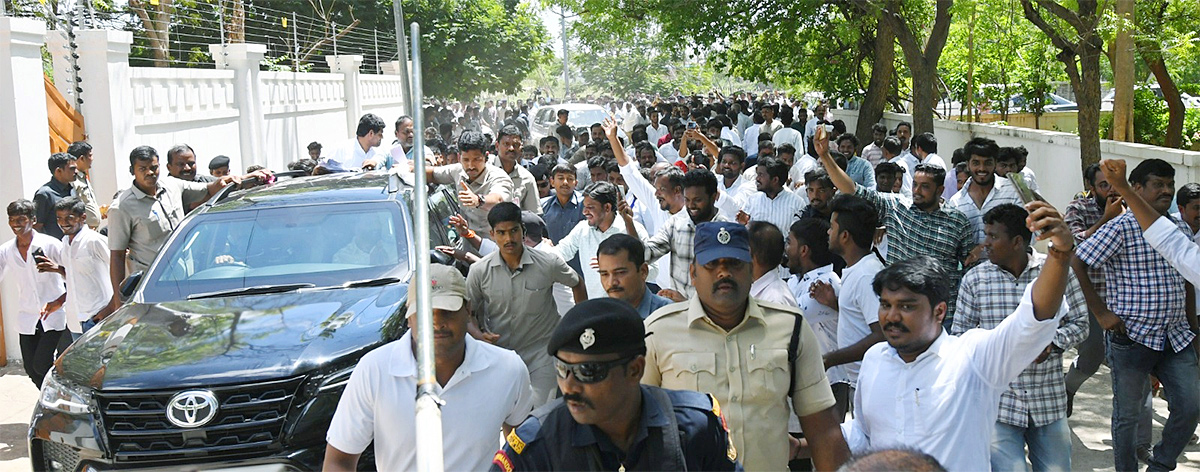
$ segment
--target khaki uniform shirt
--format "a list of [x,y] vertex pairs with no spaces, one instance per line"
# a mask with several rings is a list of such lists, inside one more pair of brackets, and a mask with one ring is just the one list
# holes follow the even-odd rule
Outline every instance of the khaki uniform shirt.
[[[462,190],[462,183],[465,182],[470,190],[483,197],[492,194],[499,194],[503,201],[512,201],[513,191],[513,182],[501,168],[491,165],[487,165],[483,173],[473,182],[467,180],[467,175],[463,170],[460,163],[451,165],[434,167],[432,171],[433,175],[432,182],[439,184],[448,184],[454,187],[452,191],[455,195]],[[487,221],[488,210],[477,207],[464,207],[459,211],[466,220],[470,229],[478,233],[481,237],[490,239],[490,226]]]
[[183,204],[184,199],[202,198],[208,192],[206,183],[184,181],[167,176],[159,177],[157,194],[152,196],[143,192],[135,185],[122,191],[112,205],[109,212],[108,241],[110,250],[129,250],[128,262],[132,273],[146,270],[153,261],[170,233],[180,225],[186,214]]
[[500,335],[497,346],[516,351],[531,370],[549,362],[546,350],[549,339],[560,318],[554,298],[553,287],[556,282],[571,287],[580,283],[579,276],[558,255],[527,247],[522,254],[519,268],[514,271],[509,269],[497,249],[472,265],[467,277],[467,289],[472,308],[481,328]]
[[86,173],[78,170],[73,186],[76,191],[76,195],[85,205],[86,224],[93,229],[99,228],[102,217],[99,206]]
[[802,322],[796,362],[788,369],[788,348],[798,309],[750,298],[743,321],[727,332],[707,318],[698,297],[686,302],[673,304],[659,310],[646,320],[647,365],[642,383],[671,389],[694,390],[711,394],[718,400],[727,421],[733,443],[746,470],[786,470],[789,450],[788,435],[788,419],[791,415],[786,398],[790,382],[789,371],[794,377],[794,389],[790,394],[797,415],[802,417],[832,407],[835,401],[824,370],[820,345],[807,321]]

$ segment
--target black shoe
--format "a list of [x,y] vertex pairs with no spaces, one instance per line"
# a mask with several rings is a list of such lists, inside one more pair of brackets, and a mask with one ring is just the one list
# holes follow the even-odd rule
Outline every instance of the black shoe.
[[1138,445],[1136,448],[1136,453],[1138,460],[1144,463],[1148,464],[1152,456],[1151,447],[1150,445]]

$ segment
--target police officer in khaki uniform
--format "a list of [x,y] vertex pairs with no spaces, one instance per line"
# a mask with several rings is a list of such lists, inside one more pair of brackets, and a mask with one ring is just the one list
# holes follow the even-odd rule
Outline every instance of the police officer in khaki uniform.
[[741,470],[722,418],[719,405],[711,396],[689,391],[676,391],[638,384],[646,365],[645,331],[641,317],[627,302],[611,298],[599,298],[580,303],[567,312],[552,334],[547,350],[554,358],[558,381],[563,397],[538,409],[506,438],[506,443],[494,456],[491,470],[506,472],[517,470],[695,470],[720,471]]
[[747,470],[784,470],[800,445],[788,435],[788,419],[791,413],[787,399],[791,399],[812,452],[816,470],[835,470],[848,458],[849,452],[833,409],[835,401],[824,371],[818,339],[797,308],[756,300],[748,295],[753,280],[747,228],[737,223],[711,222],[697,225],[694,241],[695,259],[689,270],[698,295],[687,302],[663,307],[645,321],[648,334],[645,373],[641,382],[666,388],[695,390],[713,394],[723,407],[734,443]]

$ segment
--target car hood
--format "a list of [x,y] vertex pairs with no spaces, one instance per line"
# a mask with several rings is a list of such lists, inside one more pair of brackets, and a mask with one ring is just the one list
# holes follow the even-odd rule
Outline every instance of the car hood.
[[281,378],[308,372],[320,366],[338,363],[347,356],[374,348],[385,341],[384,326],[387,319],[400,310],[407,293],[405,285],[350,289],[308,290],[289,293],[126,305],[71,346],[55,365],[56,372],[70,383],[105,390],[136,390],[208,386]]

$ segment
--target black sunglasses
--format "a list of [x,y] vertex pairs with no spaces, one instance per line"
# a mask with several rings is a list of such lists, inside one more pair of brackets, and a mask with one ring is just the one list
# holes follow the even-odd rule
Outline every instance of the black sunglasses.
[[584,362],[573,364],[567,363],[555,357],[555,366],[557,374],[560,379],[566,379],[569,374],[573,374],[578,382],[586,384],[597,383],[606,379],[610,370],[615,367],[624,365],[633,360],[637,356],[630,356],[610,361]]

